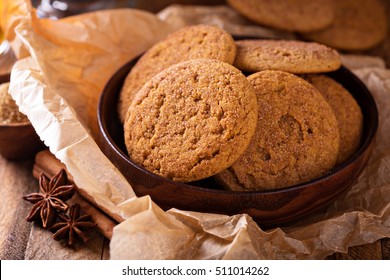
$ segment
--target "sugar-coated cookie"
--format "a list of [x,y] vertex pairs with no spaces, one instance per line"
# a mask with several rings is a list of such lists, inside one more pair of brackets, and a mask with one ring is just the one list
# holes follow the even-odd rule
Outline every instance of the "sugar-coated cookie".
[[248,0],[228,0],[227,2],[235,9],[244,16],[253,21],[259,24],[288,31],[294,31],[307,32],[322,29],[326,27],[332,23],[334,16],[334,6],[332,0]]
[[380,43],[386,37],[388,24],[386,10],[382,3],[377,0],[344,0],[340,1],[334,1],[336,9],[336,12],[334,22],[328,27],[322,30],[303,34],[305,38],[325,44],[337,49],[351,51],[365,50],[373,47]]
[[174,65],[164,70],[147,82],[137,94],[128,111],[124,126],[125,142],[130,158],[137,164],[154,173],[173,180],[185,182],[196,181],[213,175],[227,168],[234,163],[245,150],[254,134],[257,120],[257,99],[252,86],[243,74],[230,64],[218,60],[204,59],[196,59]]
[[174,64],[191,59],[204,58],[217,59],[229,63],[233,63],[236,53],[236,46],[231,35],[220,28],[214,26],[204,25],[196,25],[183,28],[167,36],[167,38],[151,47],[139,60],[131,70],[126,78],[120,94],[118,106],[119,117],[122,123],[123,123],[128,108],[138,90],[151,78],[166,68]]
[[341,66],[341,62],[340,57],[337,51],[324,45],[318,43],[289,40],[236,40],[237,49],[237,53],[234,65],[240,69],[247,72],[255,72],[263,70],[280,70],[296,74],[307,73],[317,73],[328,72],[336,70]]
[[324,75],[308,75],[304,78],[311,83],[325,98],[333,110],[339,125],[340,143],[339,154],[337,160],[337,164],[343,163],[355,153],[359,147],[363,128],[363,116],[360,107],[349,91],[348,91],[340,84],[331,78]]
[[216,175],[216,179],[229,189],[234,191],[265,190],[280,188],[290,186],[311,180],[325,174],[335,165],[339,149],[339,132],[337,120],[330,106],[316,88],[306,81],[292,74],[286,72],[270,70],[265,70],[252,75],[247,78],[253,86],[258,99],[258,120],[255,134],[245,153],[229,168]]

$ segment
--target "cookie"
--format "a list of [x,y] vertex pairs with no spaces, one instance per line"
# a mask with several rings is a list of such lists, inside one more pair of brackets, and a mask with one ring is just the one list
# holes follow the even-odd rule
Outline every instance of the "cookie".
[[379,0],[344,0],[342,1],[335,1],[336,11],[334,23],[324,30],[302,34],[304,37],[311,40],[323,43],[337,49],[349,51],[354,51],[370,49],[378,44],[386,37],[387,31],[387,18],[385,8]]
[[196,181],[213,175],[232,165],[246,149],[254,133],[257,120],[257,100],[253,88],[243,74],[237,69],[229,64],[218,60],[204,59],[197,59],[181,63],[168,68],[152,78],[137,94],[128,111],[124,127],[126,148],[131,159],[137,164],[154,173],[176,181],[187,182]]
[[343,163],[355,153],[359,147],[363,128],[363,116],[360,107],[349,91],[348,91],[340,84],[331,78],[324,75],[308,75],[304,78],[313,85],[325,98],[333,110],[338,122],[340,138],[340,146],[337,160],[337,164]]
[[236,41],[237,49],[237,53],[234,65],[240,69],[247,72],[255,72],[265,70],[280,70],[292,73],[319,73],[337,70],[341,65],[340,57],[337,51],[322,44],[298,41],[278,40],[241,40]]
[[236,53],[236,46],[234,41],[230,34],[217,27],[205,25],[196,25],[183,28],[167,36],[166,39],[156,44],[152,47],[143,55],[132,69],[126,78],[121,92],[118,106],[119,116],[122,123],[123,123],[128,108],[138,90],[152,77],[171,65],[191,59],[204,58],[217,59],[229,63],[233,63]]
[[334,16],[334,6],[332,0],[275,0],[271,1],[267,0],[249,0],[245,1],[239,0],[227,0],[228,4],[244,16],[249,19],[259,24],[288,31],[294,31],[307,32],[322,29],[328,26],[332,23]]
[[335,165],[339,149],[339,133],[337,120],[330,106],[316,88],[306,81],[292,74],[286,72],[270,70],[266,70],[252,75],[247,78],[253,86],[258,99],[258,117],[257,128],[252,140],[244,154],[229,168],[216,175],[215,178],[229,189],[234,191],[267,190],[290,186],[311,180],[325,174]]

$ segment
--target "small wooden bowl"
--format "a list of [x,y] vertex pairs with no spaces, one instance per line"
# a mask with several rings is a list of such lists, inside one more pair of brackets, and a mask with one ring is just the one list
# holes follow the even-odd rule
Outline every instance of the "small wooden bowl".
[[[43,143],[40,139],[32,125],[28,122],[23,123],[0,124],[0,155],[7,159],[12,160],[17,160],[29,158],[33,157],[37,152],[44,149],[45,147]],[[10,77],[9,75],[2,75],[0,78],[0,84],[3,83],[8,82]]]
[[44,149],[46,147],[44,145],[36,133],[35,129],[33,127],[30,123],[22,123],[18,124],[0,124],[0,155],[10,160],[17,160],[31,158],[39,151]]
[[367,162],[372,151],[374,139],[378,125],[378,111],[372,95],[361,81],[347,69],[343,67],[336,71],[328,74],[351,92],[361,107],[364,117],[364,125],[361,145],[357,152],[346,162],[324,176],[302,184],[271,191],[259,191],[237,192],[224,190],[211,178],[198,182],[187,184],[172,181],[154,174],[133,163],[128,156],[125,147],[123,137],[123,129],[117,117],[117,104],[119,95],[124,79],[137,60],[133,60],[128,63],[118,70],[107,83],[101,95],[98,110],[98,118],[100,133],[99,145],[104,153],[122,173],[132,186],[137,196],[150,195],[154,202],[164,209],[175,208],[185,210],[226,214],[230,215],[242,213],[248,213],[260,225],[266,227],[276,226],[288,223],[314,211],[324,207],[335,199],[352,185],[361,173]]
[[0,75],[0,84],[2,84],[10,81],[10,74],[4,74]]

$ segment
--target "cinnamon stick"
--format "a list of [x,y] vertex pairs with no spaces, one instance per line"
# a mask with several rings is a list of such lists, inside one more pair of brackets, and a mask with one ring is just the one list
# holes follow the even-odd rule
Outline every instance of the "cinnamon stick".
[[[77,192],[72,198],[72,202],[79,204],[81,208],[86,214],[90,215],[92,220],[97,224],[97,229],[100,231],[102,235],[109,239],[111,239],[114,226],[118,224],[122,219],[108,212],[107,210],[100,207],[97,204],[90,195],[89,195],[83,190],[76,186]],[[50,151],[46,150],[36,153],[33,169],[33,176],[38,179],[43,172],[46,176],[51,177],[55,176],[62,169],[67,171],[68,179],[71,183],[74,183],[71,175],[66,169],[65,165],[58,160]],[[114,216],[115,219],[111,217],[109,216]]]

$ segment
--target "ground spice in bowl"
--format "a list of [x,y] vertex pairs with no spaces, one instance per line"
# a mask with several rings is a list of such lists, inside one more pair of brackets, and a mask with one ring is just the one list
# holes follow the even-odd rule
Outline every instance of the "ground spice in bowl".
[[40,139],[31,123],[27,117],[27,116],[21,113],[17,105],[8,92],[9,82],[7,81],[0,84],[0,156],[10,160],[19,160],[33,157],[38,152],[46,147]]
[[0,124],[24,123],[29,122],[29,121],[26,115],[22,114],[19,110],[17,105],[8,92],[9,84],[10,83],[4,83],[0,85]]

